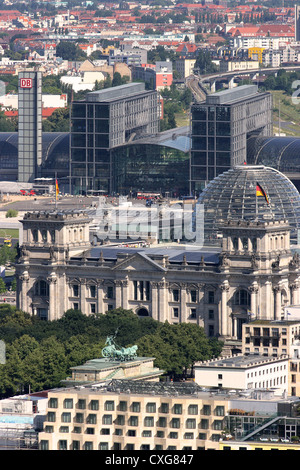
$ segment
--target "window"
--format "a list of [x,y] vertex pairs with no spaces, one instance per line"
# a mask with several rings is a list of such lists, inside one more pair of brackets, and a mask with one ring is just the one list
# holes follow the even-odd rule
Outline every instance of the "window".
[[77,405],[78,409],[85,409],[86,407],[86,400],[84,399],[79,399]]
[[96,312],[96,305],[95,303],[91,303],[90,306],[90,312],[91,314],[95,314]]
[[179,316],[179,308],[176,307],[172,309],[173,311],[173,316],[174,318],[178,318]]
[[114,401],[106,401],[105,404],[104,409],[107,411],[114,411]]
[[154,418],[152,417],[145,417],[144,420],[144,426],[147,427],[153,427],[154,425]]
[[56,413],[54,412],[48,412],[47,417],[47,421],[50,422],[55,422],[56,420]]
[[157,424],[158,427],[166,427],[167,422],[165,417],[159,417]]
[[208,291],[208,303],[211,304],[215,303],[215,292],[213,291]]
[[234,304],[237,305],[242,305],[249,306],[250,304],[250,297],[249,293],[245,290],[240,290],[236,292],[234,296]]
[[47,282],[43,280],[42,280],[35,282],[35,295],[40,296],[49,296],[49,286]]
[[63,412],[65,413],[62,413],[61,417],[61,421],[65,423],[68,422],[66,423],[70,423],[71,421],[71,413]]
[[136,416],[130,416],[129,420],[128,421],[128,425],[131,426],[138,426],[138,417]]
[[191,290],[190,292],[191,298],[191,302],[196,302],[197,300],[197,291],[195,290]]
[[58,399],[56,398],[50,398],[48,402],[48,407],[51,408],[57,408],[58,406]]
[[177,289],[173,289],[172,294],[172,298],[174,302],[178,302],[179,300],[179,290]]
[[155,413],[156,411],[156,403],[147,403],[146,406],[146,412],[149,413]]
[[192,308],[190,311],[190,317],[191,319],[195,319],[196,317],[196,308]]
[[73,399],[65,399],[64,402],[63,406],[65,407],[63,408],[72,409],[73,407]]
[[93,410],[99,410],[99,401],[97,400],[91,400],[90,405],[90,409]]
[[112,415],[103,415],[102,420],[102,424],[107,425],[111,425],[112,423]]
[[119,407],[119,411],[127,411],[127,402],[125,401],[120,401],[119,404],[118,409]]
[[107,298],[111,299],[114,298],[114,287],[112,286],[108,286],[107,289]]
[[180,419],[178,418],[172,418],[171,423],[171,428],[180,428]]
[[191,418],[190,418],[186,420],[186,428],[189,429],[195,429],[196,427],[196,420]]
[[131,406],[132,413],[133,412],[139,413],[140,411],[140,403],[138,402],[133,402]]
[[65,440],[59,440],[58,443],[58,450],[67,450],[67,441]]
[[90,297],[94,297],[92,298],[96,297],[96,286],[94,285],[90,285]]
[[79,285],[75,284],[73,284],[72,287],[72,296],[74,297],[78,297],[79,295]]
[[[97,422],[97,418],[96,414],[89,414],[87,417],[86,422],[89,424],[96,424]],[[105,414],[104,416],[106,416]]]
[[198,405],[190,404],[188,407],[188,414],[193,415],[197,415],[198,413]]
[[174,404],[173,409],[173,413],[176,414],[182,414],[182,405],[180,404]]
[[161,413],[168,413],[169,411],[169,404],[167,403],[161,403],[160,410]]

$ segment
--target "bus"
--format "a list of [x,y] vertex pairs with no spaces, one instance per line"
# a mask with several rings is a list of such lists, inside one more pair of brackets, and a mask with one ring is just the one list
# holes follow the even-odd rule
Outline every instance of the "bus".
[[137,192],[136,194],[136,198],[142,200],[148,200],[158,199],[162,196],[161,195],[160,193],[144,192]]

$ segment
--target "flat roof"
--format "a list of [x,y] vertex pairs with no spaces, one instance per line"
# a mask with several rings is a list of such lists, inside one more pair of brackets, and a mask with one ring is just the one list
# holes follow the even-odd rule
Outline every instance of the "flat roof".
[[254,96],[258,91],[257,85],[242,85],[244,86],[237,87],[233,89],[228,89],[223,91],[210,94],[206,98],[206,104],[226,104],[231,102],[249,98]]
[[95,102],[100,102],[107,101],[116,100],[129,97],[129,96],[145,92],[145,83],[137,83],[133,82],[135,83],[130,83],[106,89],[99,90],[87,93],[86,97],[86,101]]
[[270,363],[286,361],[288,360],[288,356],[279,357],[274,357],[252,354],[246,355],[238,354],[240,355],[231,356],[227,358],[223,358],[201,362],[196,363],[195,366],[197,368],[216,368],[220,367],[224,368],[243,369],[247,369],[253,367],[270,364]]

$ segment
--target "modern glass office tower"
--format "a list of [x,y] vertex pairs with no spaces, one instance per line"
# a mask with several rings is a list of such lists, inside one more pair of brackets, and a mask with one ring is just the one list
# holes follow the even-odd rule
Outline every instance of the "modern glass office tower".
[[157,91],[145,91],[145,83],[131,83],[116,87],[88,93],[84,100],[72,102],[71,119],[70,172],[71,188],[73,193],[84,193],[91,190],[107,192],[112,192],[112,173],[113,163],[111,150],[130,142],[137,138],[157,134],[159,130],[159,107]]
[[256,85],[246,85],[208,95],[205,102],[192,105],[192,124],[191,135],[192,141],[190,174],[191,184],[191,191],[200,192],[213,178],[235,166],[244,163],[247,157],[247,139],[254,135],[272,136],[272,97],[270,93],[259,93]]
[[42,161],[42,76],[41,72],[25,71],[19,73],[18,102],[18,182],[32,182],[39,176],[39,172]]

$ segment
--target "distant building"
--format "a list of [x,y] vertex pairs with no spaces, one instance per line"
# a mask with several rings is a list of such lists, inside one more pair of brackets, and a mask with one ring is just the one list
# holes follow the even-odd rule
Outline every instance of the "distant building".
[[196,192],[203,189],[209,181],[230,168],[246,162],[247,156],[247,140],[251,135],[262,136],[272,136],[272,95],[268,93],[259,93],[256,85],[245,85],[236,88],[210,94],[206,97],[206,101],[192,105],[192,131],[191,136],[192,140],[191,157],[191,190]]
[[35,181],[33,180],[40,176],[40,169],[42,162],[42,76],[41,72],[24,71],[18,74],[19,85],[18,92],[18,181],[27,183]]
[[295,5],[295,14],[294,12],[295,20],[295,41],[298,42],[300,41],[300,9],[299,5]]
[[145,90],[145,85],[141,83],[132,83],[125,85],[88,93],[83,101],[73,101],[71,112],[71,139],[70,162],[70,184],[75,192],[94,190],[100,190],[108,193],[112,191],[112,178],[113,164],[110,151],[114,148],[125,144],[138,137],[157,134],[159,129],[159,104],[157,92]]

